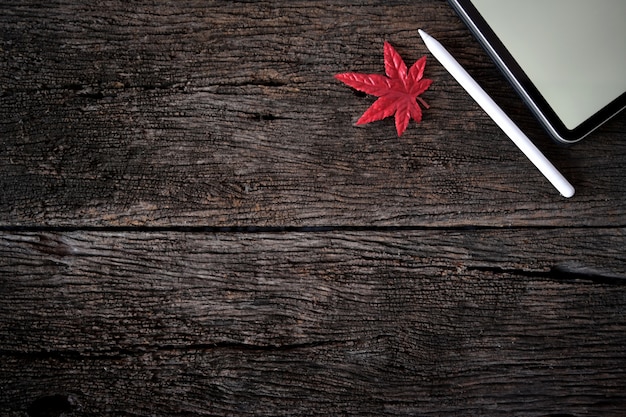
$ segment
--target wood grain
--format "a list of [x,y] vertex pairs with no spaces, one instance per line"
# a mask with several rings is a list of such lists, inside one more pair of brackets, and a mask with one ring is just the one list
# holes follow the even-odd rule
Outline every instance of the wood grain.
[[[439,225],[482,226],[543,225],[603,226],[626,223],[626,180],[624,176],[626,118],[621,116],[604,127],[591,140],[572,148],[560,148],[550,142],[446,3],[442,1],[342,2],[277,1],[273,2],[221,2],[187,1],[147,3],[108,1],[86,4],[72,1],[40,2],[4,2],[0,8],[0,121],[0,225],[103,226],[160,226],[183,225],[220,226]],[[358,95],[332,78],[335,73],[349,71],[382,73],[382,41],[391,41],[409,64],[427,52],[415,31],[421,26],[440,38],[522,126],[578,189],[576,198],[567,201],[560,196],[431,56],[426,72],[435,82],[423,98],[431,104],[421,125],[412,124],[401,138],[396,137],[392,119],[358,128],[352,125],[374,99]]]
[[[626,406],[626,170],[626,117],[620,115],[580,145],[563,149],[549,140],[445,1],[136,1],[105,0],[100,2],[13,0],[0,3],[0,413],[2,417],[171,416],[622,416]],[[389,40],[409,64],[427,53],[416,32],[420,26],[439,38],[577,187],[574,199],[562,198],[430,55],[425,75],[436,81],[423,97],[432,107],[398,139],[391,119],[360,127],[353,124],[375,99],[351,91],[332,77],[341,71],[383,73],[382,44]]]
[[26,409],[68,408],[72,416],[93,415],[494,415],[620,415],[626,405],[624,386],[626,378],[625,254],[622,249],[626,230],[590,229],[568,230],[555,234],[550,230],[514,229],[506,230],[280,233],[67,232],[63,233],[2,233],[0,239],[0,409],[10,416],[21,416]]

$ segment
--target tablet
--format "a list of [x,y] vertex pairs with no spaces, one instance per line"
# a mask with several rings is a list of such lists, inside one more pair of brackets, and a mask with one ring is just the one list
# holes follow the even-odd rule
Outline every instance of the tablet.
[[449,0],[449,2],[499,67],[547,131],[559,142],[572,143],[579,141],[626,107],[626,0]]

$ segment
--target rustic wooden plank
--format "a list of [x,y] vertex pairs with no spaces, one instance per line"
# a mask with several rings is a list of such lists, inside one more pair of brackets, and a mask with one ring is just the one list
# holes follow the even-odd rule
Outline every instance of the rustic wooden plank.
[[[551,144],[445,1],[401,1],[329,2],[296,1],[226,2],[184,1],[136,4],[122,1],[3,2],[0,6],[0,173],[0,225],[208,225],[212,226],[389,225],[595,225],[626,224],[626,141],[626,117],[621,116],[599,131],[593,139],[569,149]],[[421,26],[441,38],[575,184],[578,194],[573,200],[563,200],[437,63],[431,58],[426,74],[436,81],[424,97],[431,105],[420,126],[413,125],[398,139],[391,120],[358,128],[352,125],[374,99],[357,95],[332,78],[342,71],[382,72],[382,41],[390,40],[409,63],[427,53],[415,30]]]
[[62,233],[1,233],[0,243],[0,411],[9,417],[67,407],[68,415],[359,415],[620,415],[626,405],[626,314],[626,278],[625,229],[581,228],[550,230],[526,228],[474,230],[329,231],[314,233],[210,233],[70,231]]

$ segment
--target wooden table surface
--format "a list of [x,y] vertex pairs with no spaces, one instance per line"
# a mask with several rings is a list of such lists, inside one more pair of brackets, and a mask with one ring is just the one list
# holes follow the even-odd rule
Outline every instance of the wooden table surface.
[[[550,140],[445,1],[125,1],[2,1],[0,24],[0,416],[28,416],[624,416],[626,408],[626,115],[618,116],[580,144],[563,148]],[[383,74],[383,41],[391,42],[409,65],[427,54],[426,77],[435,81],[423,97],[430,105],[420,125],[413,122],[400,138],[391,119],[357,127],[354,122],[376,99],[342,85],[333,75],[348,71]],[[416,31],[420,27],[439,38],[577,188],[573,199],[563,199],[427,51]],[[584,49],[580,59],[592,78],[596,62],[586,62]]]

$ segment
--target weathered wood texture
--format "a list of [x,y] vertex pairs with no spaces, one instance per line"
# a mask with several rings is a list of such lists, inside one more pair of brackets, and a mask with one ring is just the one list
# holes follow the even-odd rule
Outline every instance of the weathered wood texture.
[[[626,223],[625,116],[612,121],[587,142],[566,150],[551,144],[445,1],[322,1],[211,2],[203,1],[150,2],[4,1],[0,7],[0,189],[0,225],[209,225],[213,226],[388,225],[605,225]],[[397,139],[392,119],[358,128],[352,125],[374,98],[356,95],[332,76],[347,71],[383,73],[382,41],[391,41],[409,64],[427,52],[416,31],[421,26],[440,38],[537,142],[578,189],[577,197],[566,201],[548,183],[432,57],[425,72],[435,82],[424,97],[431,105],[419,127],[413,123],[403,137]]]
[[[0,355],[0,408],[6,416],[21,416],[24,410],[60,402],[72,410],[71,416],[94,415],[490,415],[621,415],[626,407],[626,290],[626,255],[622,249],[626,230],[573,230],[554,235],[551,231],[522,230],[286,233],[143,233],[89,232],[1,234],[0,239]],[[66,405],[68,395],[75,406]]]
[[[626,406],[626,163],[626,116],[617,117],[584,143],[565,149],[550,142],[445,1],[208,1],[29,1],[0,3],[0,416],[336,416],[496,416],[622,416]],[[391,119],[362,127],[352,125],[373,100],[338,83],[332,75],[346,71],[383,73],[382,44],[390,40],[409,64],[427,52],[416,32],[420,26],[440,38],[572,181],[578,194],[568,201],[560,196],[432,57],[425,74],[436,81],[424,97],[432,107],[398,139]]]

